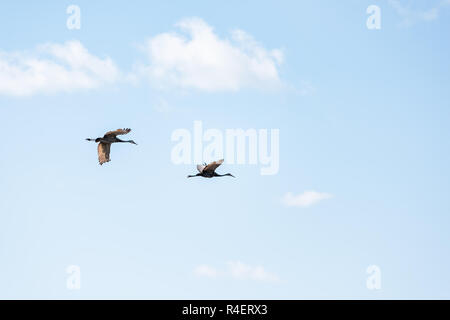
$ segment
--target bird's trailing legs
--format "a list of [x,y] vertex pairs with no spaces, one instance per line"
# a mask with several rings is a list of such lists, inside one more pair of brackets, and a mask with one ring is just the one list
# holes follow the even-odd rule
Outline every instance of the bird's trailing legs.
[[236,177],[232,175],[233,174],[228,173],[221,175],[214,172],[214,176],[217,177],[230,176],[234,178]]
[[116,142],[127,143],[131,143],[137,145],[137,143],[136,143],[132,140],[121,140],[117,138],[116,137]]

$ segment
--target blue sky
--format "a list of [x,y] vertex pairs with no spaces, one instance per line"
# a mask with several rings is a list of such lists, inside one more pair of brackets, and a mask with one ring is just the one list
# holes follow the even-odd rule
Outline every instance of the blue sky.
[[[0,147],[0,298],[82,299],[105,298],[169,299],[265,299],[361,298],[365,299],[450,298],[449,251],[450,172],[449,159],[450,47],[448,41],[450,6],[447,1],[349,1],[230,1],[224,2],[198,1],[165,3],[89,1],[43,1],[36,3],[13,1],[0,4],[0,119],[3,131]],[[217,172],[231,172],[238,178],[186,179],[186,175],[196,173],[195,164],[176,165],[171,161],[172,133],[181,127],[193,131],[194,120],[202,121],[204,128],[280,129],[279,171],[273,175],[261,175],[259,165],[223,164]],[[134,129],[128,136],[140,145],[112,145],[111,162],[99,167],[95,145],[83,140],[123,126]],[[368,30],[366,8],[374,3],[381,8],[381,30]],[[66,8],[73,3],[81,8],[81,29],[68,30]],[[381,290],[368,290],[366,269],[375,264],[381,271]],[[66,268],[72,264],[80,267],[81,289],[68,290]],[[194,46],[177,46],[178,38]],[[194,27],[200,35],[192,40]],[[239,42],[232,35],[245,35]],[[289,192],[295,200],[285,201]],[[313,191],[317,201],[310,200]]]

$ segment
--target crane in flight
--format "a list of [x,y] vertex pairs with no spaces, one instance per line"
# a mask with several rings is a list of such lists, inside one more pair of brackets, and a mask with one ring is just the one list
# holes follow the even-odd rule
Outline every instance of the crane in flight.
[[206,178],[218,177],[229,176],[234,177],[233,175],[229,173],[221,175],[215,172],[215,170],[224,162],[224,158],[220,160],[212,162],[209,164],[197,165],[197,169],[199,173],[195,175],[189,175],[187,176],[188,178],[200,176]]
[[132,129],[127,128],[123,129],[118,129],[114,131],[110,131],[106,133],[103,137],[100,137],[95,139],[87,138],[86,141],[93,141],[98,143],[98,156],[99,164],[101,165],[105,163],[110,161],[110,149],[112,143],[131,143],[137,145],[133,140],[122,140],[116,137],[119,135],[124,135],[129,133]]

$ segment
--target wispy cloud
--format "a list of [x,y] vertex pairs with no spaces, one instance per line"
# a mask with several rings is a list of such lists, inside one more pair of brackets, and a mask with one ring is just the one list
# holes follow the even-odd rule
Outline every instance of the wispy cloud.
[[213,28],[200,18],[191,18],[180,21],[176,25],[181,32],[174,32],[158,34],[147,41],[143,47],[149,59],[149,63],[136,66],[137,72],[148,77],[153,85],[161,89],[171,87],[187,89],[195,89],[205,91],[235,91],[245,88],[274,88],[282,86],[279,74],[279,67],[283,62],[283,52],[279,49],[268,50],[256,41],[247,33],[241,30],[234,30],[229,38],[221,38],[214,32]]
[[295,88],[295,92],[297,92],[300,96],[304,96],[311,95],[315,94],[317,90],[310,82],[303,80],[302,79],[299,86]]
[[290,207],[308,207],[313,205],[323,200],[328,199],[333,197],[333,195],[328,193],[324,193],[313,191],[306,191],[300,194],[295,195],[289,192],[282,197],[282,202],[285,206]]
[[224,277],[228,277],[236,279],[245,280],[250,280],[264,282],[270,282],[275,283],[279,281],[279,277],[276,274],[266,271],[263,266],[252,266],[244,263],[240,261],[230,261],[226,263],[226,268],[222,270],[217,269],[214,267],[207,265],[199,265],[194,269],[194,273],[198,276],[210,278]]
[[160,98],[156,99],[158,100],[154,103],[153,108],[154,110],[160,113],[168,113],[174,110],[174,108],[170,105],[166,99],[160,97]]
[[258,281],[271,282],[276,282],[280,280],[277,275],[266,271],[262,266],[254,266],[248,265],[239,261],[231,261],[227,263],[227,264],[232,277],[238,279],[249,279]]
[[199,265],[194,269],[194,273],[198,276],[212,278],[216,278],[218,275],[218,271],[213,267],[206,265]]
[[431,21],[435,20],[439,17],[441,10],[445,8],[450,6],[450,0],[441,0],[434,5],[434,6],[424,10],[413,9],[408,5],[403,4],[402,1],[396,0],[389,0],[389,3],[394,9],[401,18],[402,18],[401,23],[402,26],[410,26],[418,22],[425,21]]
[[53,93],[62,91],[67,92],[82,89],[90,89],[99,87],[105,84],[115,82],[118,78],[119,72],[113,61],[107,57],[103,59],[91,54],[79,41],[69,41],[62,44],[56,44],[52,43],[41,45],[30,52],[10,52],[0,51],[0,94],[6,95],[21,96],[31,95],[37,93]]

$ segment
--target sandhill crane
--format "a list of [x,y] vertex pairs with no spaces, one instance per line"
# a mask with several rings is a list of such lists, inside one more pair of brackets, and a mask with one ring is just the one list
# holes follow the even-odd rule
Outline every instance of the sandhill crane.
[[102,164],[110,161],[110,148],[112,143],[131,143],[137,145],[133,140],[120,140],[116,135],[124,135],[129,133],[132,129],[127,128],[125,129],[118,129],[114,131],[110,131],[106,133],[103,137],[100,137],[95,139],[87,138],[86,141],[95,141],[98,145],[98,156],[99,164],[102,165]]
[[229,173],[221,175],[216,173],[215,171],[224,161],[224,159],[220,159],[222,160],[214,161],[207,165],[206,163],[203,165],[197,165],[197,169],[199,173],[195,175],[188,175],[187,178],[200,176],[202,177],[209,178],[216,177],[229,176],[234,177],[233,175]]

